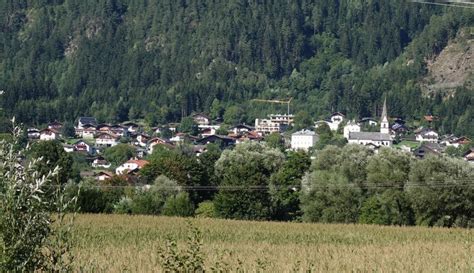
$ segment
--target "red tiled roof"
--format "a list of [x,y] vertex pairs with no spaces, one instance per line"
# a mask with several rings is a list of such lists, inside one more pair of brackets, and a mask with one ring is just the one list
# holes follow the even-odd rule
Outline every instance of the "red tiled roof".
[[141,168],[142,168],[150,162],[146,160],[130,160],[126,162],[129,163],[134,163],[138,165],[140,169]]

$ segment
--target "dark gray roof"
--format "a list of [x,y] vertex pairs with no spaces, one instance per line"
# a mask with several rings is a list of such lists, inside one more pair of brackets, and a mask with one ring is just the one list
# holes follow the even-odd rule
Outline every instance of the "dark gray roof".
[[350,132],[349,135],[349,139],[352,140],[363,140],[382,141],[389,141],[391,140],[391,136],[388,134],[377,132]]
[[96,118],[92,117],[81,117],[80,116],[79,121],[81,124],[86,124],[97,125],[97,121]]

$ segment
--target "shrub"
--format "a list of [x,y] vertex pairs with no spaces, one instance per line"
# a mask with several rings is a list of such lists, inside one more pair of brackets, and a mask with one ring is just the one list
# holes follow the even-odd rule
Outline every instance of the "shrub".
[[198,207],[195,212],[196,217],[203,218],[214,218],[215,216],[215,212],[214,203],[211,201],[205,201],[200,203],[199,203]]
[[194,212],[194,208],[193,204],[190,199],[188,194],[184,192],[182,192],[174,196],[170,196],[166,201],[164,205],[163,212],[164,215],[171,216],[177,216],[186,217],[193,216]]
[[28,149],[19,148],[18,141],[21,131],[18,127],[14,127],[12,142],[0,141],[0,174],[2,178],[0,182],[0,272],[29,272],[38,271],[47,272],[70,271],[72,258],[70,252],[71,245],[69,239],[71,222],[66,223],[65,212],[74,205],[75,197],[67,203],[64,198],[64,186],[53,184],[60,171],[59,167],[47,170],[43,167],[50,162],[41,162],[43,158],[36,158],[26,163],[23,160]]
[[383,193],[375,195],[365,200],[361,208],[359,220],[360,223],[368,224],[391,225],[414,225],[414,214],[407,197],[403,192],[396,190],[388,190]]

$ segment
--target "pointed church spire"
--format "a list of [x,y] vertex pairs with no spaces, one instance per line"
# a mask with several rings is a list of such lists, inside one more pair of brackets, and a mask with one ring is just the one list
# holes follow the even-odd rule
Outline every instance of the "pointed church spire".
[[383,122],[386,118],[388,120],[387,114],[386,99],[386,95],[385,97],[383,107],[383,109],[381,119]]
[[381,117],[380,132],[383,133],[388,134],[389,132],[389,125],[387,112],[386,101],[386,95],[385,97],[383,107],[382,115]]

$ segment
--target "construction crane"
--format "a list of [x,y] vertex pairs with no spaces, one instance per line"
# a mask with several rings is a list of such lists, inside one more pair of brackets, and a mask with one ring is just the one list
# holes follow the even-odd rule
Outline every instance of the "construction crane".
[[257,99],[253,99],[250,101],[261,102],[272,103],[283,104],[287,104],[287,111],[289,116],[290,114],[290,104],[293,98],[290,98],[286,100],[281,100],[275,99],[275,100]]

